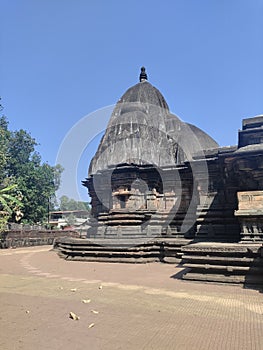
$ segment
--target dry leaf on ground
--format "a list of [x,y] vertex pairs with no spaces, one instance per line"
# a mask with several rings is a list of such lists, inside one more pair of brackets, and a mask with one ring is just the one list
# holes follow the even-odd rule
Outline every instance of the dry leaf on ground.
[[83,299],[82,302],[86,304],[91,302],[91,300],[89,299]]
[[78,320],[81,318],[75,314],[76,313],[70,312],[69,315],[70,318],[74,320]]
[[91,310],[92,313],[96,314],[100,313],[99,312],[95,310]]

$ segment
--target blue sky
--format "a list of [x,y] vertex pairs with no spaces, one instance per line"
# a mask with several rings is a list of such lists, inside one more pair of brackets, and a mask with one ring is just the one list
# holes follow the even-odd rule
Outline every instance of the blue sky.
[[[9,118],[11,129],[26,129],[40,144],[38,148],[43,160],[53,165],[64,138],[81,118],[97,110],[114,104],[129,87],[137,83],[141,65],[146,66],[149,81],[162,92],[171,110],[183,120],[196,125],[215,138],[220,145],[237,144],[237,134],[243,119],[263,113],[262,83],[263,73],[262,59],[263,55],[263,0],[169,0],[165,1],[77,0],[2,0],[1,13],[1,39],[0,94],[5,115]],[[81,158],[75,181],[79,187],[81,199],[85,200],[86,193],[81,189],[80,180],[86,176],[89,160],[96,147],[96,142],[89,142],[89,146]],[[69,182],[64,181],[62,193],[75,197]],[[89,118],[91,124],[96,124],[100,117],[96,114]],[[87,134],[91,131],[87,123]],[[69,150],[69,158],[74,156]]]

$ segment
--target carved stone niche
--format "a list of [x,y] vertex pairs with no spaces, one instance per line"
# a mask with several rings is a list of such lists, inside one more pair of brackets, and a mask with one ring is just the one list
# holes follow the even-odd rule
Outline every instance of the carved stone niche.
[[237,193],[238,199],[238,210],[235,211],[235,216],[238,217],[241,227],[241,242],[263,242],[263,191],[245,191]]

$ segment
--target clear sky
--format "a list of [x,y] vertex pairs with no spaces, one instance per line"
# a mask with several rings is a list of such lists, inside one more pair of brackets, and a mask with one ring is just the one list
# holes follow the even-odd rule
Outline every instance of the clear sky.
[[[141,65],[146,67],[149,81],[162,92],[172,112],[185,121],[194,124],[209,133],[221,146],[237,144],[237,134],[243,119],[263,113],[263,95],[262,90],[263,66],[262,62],[263,52],[263,0],[107,0],[1,0],[1,41],[0,94],[5,115],[9,118],[11,130],[26,129],[40,144],[38,148],[43,160],[52,165],[56,162],[58,151],[65,137],[79,120],[97,110],[114,104],[129,87],[137,83]],[[89,123],[79,124],[78,129],[84,138],[87,129],[89,148],[82,154],[77,179],[72,179],[81,188],[80,180],[85,178],[89,161],[95,151],[96,142],[91,142],[91,132],[96,136],[103,128],[99,123],[100,113],[88,117]],[[64,181],[62,193],[77,198],[71,190],[71,184]],[[75,158],[76,154],[68,149],[68,158]],[[104,112],[102,125],[111,116]],[[86,200],[85,193],[80,189],[81,199]]]

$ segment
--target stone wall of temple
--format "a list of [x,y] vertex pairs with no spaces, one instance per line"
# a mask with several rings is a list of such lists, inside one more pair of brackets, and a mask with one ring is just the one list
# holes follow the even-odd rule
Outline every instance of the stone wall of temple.
[[[262,144],[249,144],[244,146],[244,140],[241,147],[228,147],[211,150],[195,156],[191,162],[171,167],[162,167],[130,165],[120,165],[115,168],[99,172],[88,179],[86,183],[92,199],[92,208],[94,217],[98,220],[97,225],[104,225],[100,232],[106,231],[107,224],[111,226],[111,233],[114,233],[114,224],[119,235],[127,226],[131,235],[133,230],[139,235],[151,235],[151,225],[153,235],[184,237],[195,237],[208,240],[219,239],[227,241],[239,241],[244,235],[245,226],[235,212],[238,208],[238,191],[257,191],[263,189],[263,161]],[[257,225],[261,227],[261,214],[254,218],[252,211],[245,220],[253,222],[254,231]],[[253,143],[256,139],[257,129],[253,128],[253,136]],[[124,220],[123,216],[125,212],[130,216]],[[139,215],[131,216],[134,211]],[[250,142],[246,133],[246,141]],[[260,134],[262,128],[258,127]]]

